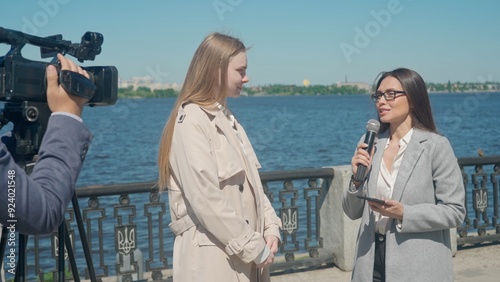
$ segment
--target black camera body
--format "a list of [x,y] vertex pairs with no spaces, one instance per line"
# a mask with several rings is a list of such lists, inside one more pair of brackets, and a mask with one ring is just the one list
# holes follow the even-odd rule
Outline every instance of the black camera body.
[[[11,45],[10,51],[4,56],[0,58],[0,101],[13,102],[21,102],[25,101],[36,102],[46,102],[46,68],[49,63],[29,60],[21,56],[21,50],[26,43],[41,47],[41,58],[53,57],[53,63],[60,71],[56,56],[57,53],[68,54],[73,56],[81,62],[85,60],[94,60],[95,56],[100,53],[103,40],[102,34],[92,32],[87,32],[82,38],[81,43],[75,44],[62,39],[61,35],[52,36],[43,38],[25,34],[21,32],[5,29],[0,27],[0,43],[6,43]],[[91,80],[96,87],[94,94],[87,104],[90,106],[104,106],[116,104],[118,89],[118,72],[115,66],[93,66],[91,67],[82,67],[89,75]]]
[[[82,67],[87,71],[91,82],[77,73],[61,69],[60,63],[57,59],[57,53],[72,55],[81,62],[88,60],[94,60],[96,55],[100,54],[103,37],[100,33],[88,32],[83,35],[80,43],[73,43],[63,39],[61,35],[57,35],[43,38],[0,27],[0,43],[5,43],[12,46],[5,56],[0,57],[0,101],[5,102],[4,107],[0,114],[0,128],[10,122],[14,124],[12,132],[13,141],[8,147],[16,162],[28,172],[31,171],[47,127],[50,114],[46,92],[47,85],[46,78],[46,69],[48,64],[52,64],[59,70],[59,81],[62,87],[69,93],[87,98],[89,106],[105,106],[115,104],[117,100],[118,86],[118,72],[115,66],[102,66]],[[42,62],[25,59],[21,54],[21,50],[27,44],[35,45],[40,47],[42,58],[52,58],[52,62]]]
[[[47,63],[28,60],[19,55],[10,55],[8,56],[0,57],[0,101],[15,102],[29,101],[38,102],[46,102],[46,71]],[[90,67],[82,67],[89,75],[91,80],[96,87],[93,97],[88,101],[87,105],[94,106],[105,106],[115,104],[117,99],[118,83],[118,73],[116,67],[112,66],[94,66]]]

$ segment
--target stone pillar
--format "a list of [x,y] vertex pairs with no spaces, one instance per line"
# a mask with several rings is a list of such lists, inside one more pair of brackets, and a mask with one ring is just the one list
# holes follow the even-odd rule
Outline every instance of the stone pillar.
[[357,234],[359,229],[360,219],[354,221],[347,217],[343,211],[342,204],[343,191],[347,188],[352,173],[350,165],[330,167],[334,170],[334,177],[332,183],[323,183],[322,188],[322,195],[320,211],[321,221],[321,235],[323,238],[323,249],[320,249],[320,256],[330,256],[333,254],[336,266],[344,271],[350,271],[353,269]]

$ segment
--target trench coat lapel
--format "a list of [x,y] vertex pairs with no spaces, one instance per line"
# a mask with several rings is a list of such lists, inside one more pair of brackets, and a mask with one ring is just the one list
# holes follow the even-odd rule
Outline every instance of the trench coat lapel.
[[[227,137],[229,142],[237,152],[240,152],[240,157],[243,164],[253,173],[253,168],[248,166],[253,165],[247,162],[248,157],[246,157],[241,147],[240,141],[236,135],[227,118],[222,110],[216,109],[212,110],[212,109],[201,108],[206,112],[210,114],[214,117],[213,121],[216,127],[220,129],[223,134]],[[244,147],[248,154],[254,154],[253,150],[249,150],[248,141],[247,137],[240,125],[236,122],[238,131],[241,136],[242,142]],[[252,176],[246,176],[252,188],[255,189],[256,185],[255,179],[252,174]]]
[[254,167],[259,170],[261,167],[260,162],[259,162],[254,150],[253,149],[252,145],[250,143],[248,136],[247,136],[245,131],[241,125],[239,124],[237,120],[235,122],[238,131],[242,138],[242,141],[245,152],[250,163],[249,165],[255,166],[251,168],[254,169]]
[[[257,172],[258,161],[256,166],[254,162],[258,160],[257,159],[246,134],[242,127],[238,124],[237,120],[235,123],[241,138],[241,144],[233,128],[231,126],[223,112],[219,110],[211,113],[215,114],[213,122],[223,133],[227,137],[229,142],[237,152],[239,152],[240,158],[246,169],[246,178],[248,181],[250,188],[254,191],[253,194],[255,198],[257,213],[257,230],[262,233],[264,230],[264,222],[262,202],[256,181],[258,179],[258,170]],[[245,150],[243,152],[242,143]]]

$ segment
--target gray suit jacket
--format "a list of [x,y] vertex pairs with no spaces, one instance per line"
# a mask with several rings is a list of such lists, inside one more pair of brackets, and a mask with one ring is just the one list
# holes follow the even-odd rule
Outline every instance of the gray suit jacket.
[[[386,281],[453,281],[452,255],[449,229],[461,225],[465,217],[465,207],[464,203],[465,195],[461,172],[449,141],[444,137],[434,133],[415,129],[405,153],[396,180],[392,198],[404,204],[404,212],[402,226],[398,229],[396,220],[391,220],[386,236]],[[343,200],[343,207],[346,214],[352,219],[362,218],[358,236],[355,265],[352,277],[352,281],[372,281],[374,260],[374,245],[375,227],[374,214],[365,201],[357,198],[357,193],[366,193],[370,195],[376,195],[376,186],[384,148],[389,134],[388,131],[379,135],[375,145],[375,151],[372,161],[372,165],[365,183],[355,193],[345,190]]]
[[[54,231],[64,219],[64,214],[74,192],[76,182],[89,146],[92,136],[83,123],[65,115],[54,115],[49,118],[48,126],[39,151],[39,156],[32,173],[29,177],[15,162],[4,143],[0,142],[0,223],[8,227],[15,226],[15,231],[25,234],[45,234]],[[9,207],[14,209],[9,211]]]

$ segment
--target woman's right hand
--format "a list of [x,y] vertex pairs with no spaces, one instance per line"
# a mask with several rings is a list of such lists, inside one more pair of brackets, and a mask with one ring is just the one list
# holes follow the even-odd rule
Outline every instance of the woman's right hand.
[[[52,112],[67,112],[81,117],[84,106],[88,99],[72,95],[66,92],[63,87],[58,83],[59,75],[56,69],[53,65],[48,65],[46,70],[47,88],[47,102],[49,107]],[[79,66],[76,65],[72,60],[68,59],[61,54],[57,54],[57,57],[61,65],[61,70],[69,70],[81,74],[88,78],[89,78],[88,73]]]
[[265,261],[259,264],[257,264],[257,268],[264,268],[269,266],[274,262],[275,254],[272,252],[270,252],[269,255]]
[[[357,146],[357,149],[354,155],[351,160],[352,170],[353,175],[355,175],[357,171],[360,164],[365,166],[370,169],[371,163],[371,155],[365,150],[368,146],[367,144],[363,143],[362,143]],[[373,148],[371,153],[373,153],[374,148]],[[369,170],[368,168],[367,171]]]

